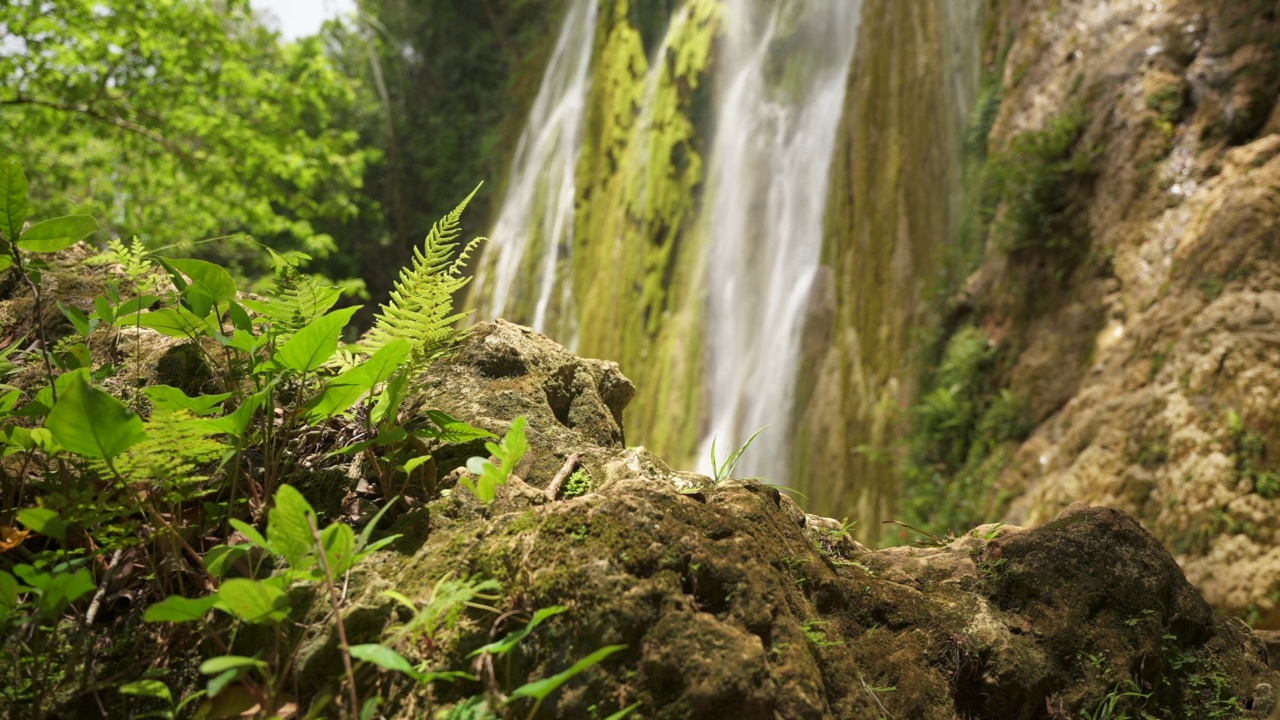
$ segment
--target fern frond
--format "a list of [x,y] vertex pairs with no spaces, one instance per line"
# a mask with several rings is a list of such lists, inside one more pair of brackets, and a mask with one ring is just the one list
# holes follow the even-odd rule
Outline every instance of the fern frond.
[[[217,431],[206,422],[185,410],[168,412],[157,411],[146,425],[147,439],[129,448],[127,452],[114,461],[116,471],[138,490],[146,490],[150,496],[178,502],[207,492],[194,487],[208,480],[207,467],[221,457],[226,448],[223,443],[210,437]],[[107,475],[105,464],[100,469]]]
[[479,185],[455,209],[434,225],[421,248],[415,247],[411,265],[403,269],[390,294],[390,302],[382,306],[374,326],[363,342],[373,352],[395,339],[407,339],[413,347],[411,362],[414,370],[420,370],[446,352],[463,334],[454,326],[470,312],[454,313],[453,296],[469,283],[471,277],[463,277],[461,271],[470,255],[482,239],[478,237],[465,244],[458,253],[461,216],[478,190]]

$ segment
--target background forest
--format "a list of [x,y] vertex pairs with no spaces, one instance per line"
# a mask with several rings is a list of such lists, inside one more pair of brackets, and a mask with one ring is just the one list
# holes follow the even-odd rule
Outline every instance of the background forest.
[[139,237],[149,248],[179,246],[173,251],[227,264],[249,278],[263,277],[264,261],[242,234],[279,250],[302,252],[314,258],[308,269],[347,287],[353,297],[384,299],[392,280],[426,230],[482,180],[491,182],[475,199],[473,216],[483,222],[500,190],[498,179],[538,78],[542,54],[558,20],[557,4],[538,0],[441,1],[372,0],[361,4],[359,13],[327,24],[319,34],[290,43],[265,25],[246,0],[154,2],[72,0],[58,3],[12,2],[0,9],[0,119],[9,131],[0,136],[0,155],[20,161],[36,177],[32,190],[33,216],[91,213],[103,225],[97,239]]

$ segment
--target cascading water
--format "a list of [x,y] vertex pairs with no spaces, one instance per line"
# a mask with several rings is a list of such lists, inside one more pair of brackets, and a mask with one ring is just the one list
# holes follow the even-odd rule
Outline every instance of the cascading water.
[[829,172],[860,20],[862,0],[728,0],[728,40],[723,50],[722,95],[717,105],[718,123],[712,158],[709,261],[705,384],[709,397],[710,427],[698,459],[707,464],[713,439],[721,460],[759,427],[771,425],[745,454],[736,474],[760,476],[782,484],[788,481],[788,442],[792,397],[800,353],[799,337],[821,253]]
[[557,274],[563,257],[571,252],[573,242],[574,174],[581,147],[598,0],[574,0],[568,11],[514,156],[506,195],[491,235],[491,244],[476,274],[473,296],[480,301],[480,316],[507,317],[550,333],[554,324],[557,336],[567,343],[572,331],[573,317],[571,285]]

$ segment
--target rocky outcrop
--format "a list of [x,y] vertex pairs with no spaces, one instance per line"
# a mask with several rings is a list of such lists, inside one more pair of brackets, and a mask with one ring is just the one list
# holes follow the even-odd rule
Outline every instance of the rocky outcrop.
[[[516,626],[536,608],[563,604],[571,609],[531,635],[510,668],[511,678],[546,677],[600,646],[623,643],[625,649],[547,700],[537,717],[602,717],[638,701],[640,716],[654,718],[1068,718],[1094,709],[1133,684],[1147,699],[1125,701],[1160,718],[1227,709],[1241,717],[1265,717],[1273,706],[1280,677],[1267,668],[1267,651],[1242,622],[1216,618],[1157,539],[1122,511],[1076,504],[1042,527],[983,526],[946,545],[874,551],[858,544],[838,522],[806,514],[780,490],[752,481],[723,481],[672,471],[642,448],[623,448],[617,416],[633,391],[613,364],[579,359],[532,330],[502,322],[477,326],[454,359],[435,368],[425,382],[418,407],[436,406],[498,431],[520,413],[529,416],[532,461],[487,509],[461,488],[398,518],[394,530],[406,536],[352,581],[363,623],[348,623],[353,642],[376,642],[394,609],[380,591],[391,588],[421,602],[440,578],[479,575],[501,581],[501,616],[471,611],[458,631],[426,658],[458,668],[471,648]],[[594,479],[590,493],[550,502],[542,491],[568,452],[582,453]],[[414,718],[430,703],[425,690],[397,684],[390,712]],[[303,665],[306,687],[337,676],[336,657],[320,653]],[[468,691],[464,684],[433,698],[437,703]]]
[[1009,149],[1023,133],[1043,131],[1074,107],[1085,120],[1074,148],[1090,157],[1090,167],[1061,188],[1078,251],[1070,260],[1051,250],[1011,250],[998,215],[984,264],[970,280],[965,302],[993,345],[1007,351],[1008,364],[998,369],[1011,391],[1028,399],[1037,427],[1026,443],[1016,444],[990,492],[1010,501],[1005,518],[1034,525],[1051,519],[1074,500],[1102,503],[1133,513],[1169,548],[1212,605],[1239,615],[1259,627],[1280,628],[1280,436],[1276,430],[1280,293],[1280,109],[1280,22],[1274,2],[1151,3],[1137,1],[1066,4],[1052,11],[1048,2],[1014,2],[1001,14],[1001,36],[1009,38],[1002,82],[1004,99],[992,136],[992,148]]

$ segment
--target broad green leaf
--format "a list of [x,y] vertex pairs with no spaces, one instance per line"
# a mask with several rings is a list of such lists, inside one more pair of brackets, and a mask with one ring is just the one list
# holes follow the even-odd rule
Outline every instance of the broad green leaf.
[[8,255],[0,255],[0,271],[4,271],[13,266],[14,260],[12,256]]
[[483,653],[488,653],[494,655],[504,655],[513,649],[538,626],[551,617],[565,612],[569,609],[564,606],[555,605],[537,610],[532,618],[524,628],[513,632],[501,639],[481,647],[470,653],[467,657],[474,657]]
[[290,608],[288,597],[281,589],[266,583],[250,579],[234,578],[223,582],[218,592],[219,605],[235,616],[250,623],[279,622],[287,618]]
[[82,569],[71,572],[46,572],[27,565],[17,565],[13,572],[39,595],[39,606],[46,619],[52,619],[61,615],[68,605],[96,588],[91,575],[87,570]]
[[250,333],[254,330],[251,318],[245,310],[239,303],[232,301],[229,305],[228,314],[234,327],[238,330]]
[[270,551],[270,547],[266,539],[256,528],[238,519],[233,518],[229,520],[231,526],[242,534],[253,543],[265,550]]
[[353,306],[335,311],[316,320],[299,331],[277,350],[276,360],[280,365],[304,373],[314,370],[324,363],[336,352],[341,334],[350,319],[361,306]]
[[38,507],[35,508],[25,508],[18,511],[17,518],[24,526],[37,533],[57,539],[61,543],[66,544],[67,525],[55,510]]
[[205,567],[213,575],[217,577],[225,577],[237,561],[248,554],[251,546],[247,544],[239,544],[235,545],[221,545],[211,548],[205,556]]
[[264,669],[269,667],[268,663],[256,658],[241,656],[228,655],[214,657],[202,662],[198,668],[201,673],[207,675],[215,675],[232,669],[258,668]]
[[405,462],[403,468],[405,473],[409,474],[423,464],[431,460],[433,456],[429,455],[423,455],[412,458]]
[[62,393],[46,419],[45,425],[60,445],[67,450],[85,457],[102,458],[109,461],[136,443],[146,439],[142,420],[121,402],[107,393],[91,386],[86,380],[84,371],[77,371],[77,376]]
[[421,675],[408,660],[392,649],[380,644],[362,644],[349,647],[351,656],[356,659],[371,663],[385,669],[400,672],[413,678],[418,679]]
[[268,513],[267,541],[273,553],[283,556],[292,570],[306,570],[311,568],[315,562],[310,553],[315,547],[311,524],[316,514],[299,491],[287,484],[282,484],[274,496],[275,505]]
[[321,543],[330,572],[335,576],[342,574],[351,566],[354,556],[355,534],[351,527],[340,522],[335,522],[324,529],[321,533]]
[[8,160],[0,164],[0,229],[9,241],[15,240],[19,237],[28,212],[28,199],[29,185],[20,165],[16,160]]
[[0,416],[7,415],[13,409],[21,395],[21,390],[14,389],[7,392],[0,396]]
[[202,260],[190,259],[157,258],[163,260],[167,266],[181,272],[191,279],[192,283],[201,285],[211,298],[213,303],[217,305],[236,299],[237,290],[234,280],[228,271],[219,265]]
[[498,438],[493,433],[477,428],[455,418],[440,410],[427,410],[426,415],[441,431],[435,436],[443,442],[456,444],[469,442],[483,438]]
[[98,229],[97,221],[90,215],[72,215],[50,219],[34,225],[21,235],[16,245],[21,249],[29,252],[46,253],[62,250],[86,238]]
[[378,426],[387,422],[394,423],[397,419],[400,407],[407,393],[408,383],[410,376],[408,372],[400,372],[391,379],[384,390],[379,396],[371,415],[371,421]]
[[401,367],[410,354],[411,346],[407,340],[397,339],[382,347],[364,362],[342,373],[330,381],[317,399],[312,402],[308,417],[314,422],[326,420],[346,410],[363,395],[377,385],[385,381]]
[[204,334],[210,328],[203,319],[184,307],[171,307],[127,317],[121,316],[117,318],[117,324],[123,326],[138,325],[154,330],[170,337],[183,338],[194,338]]
[[205,318],[210,314],[215,304],[212,293],[201,283],[191,283],[182,293],[182,299],[196,317]]
[[110,301],[105,296],[99,295],[95,297],[95,313],[98,320],[109,325],[114,323],[115,314]]
[[231,393],[212,395],[203,395],[192,398],[186,395],[181,389],[166,385],[154,385],[143,388],[157,410],[171,411],[186,410],[197,416],[207,415],[217,411],[218,404],[231,397]]
[[540,702],[577,675],[598,664],[611,655],[625,649],[627,645],[610,645],[599,649],[576,662],[568,669],[550,677],[521,686],[511,693],[511,699],[522,697],[533,698]]
[[[206,683],[206,692],[209,698],[216,698],[247,671],[247,668],[232,668],[215,675]],[[236,686],[242,689],[241,697],[233,700],[239,703],[235,706],[237,711],[233,717],[252,707],[252,698],[243,692],[243,686]]]
[[[156,303],[161,298],[153,295],[142,295],[126,301],[117,308],[115,315],[115,324],[123,327],[135,324],[138,321],[137,314]],[[122,322],[124,318],[128,318],[128,322]]]
[[172,703],[172,695],[168,686],[159,680],[149,679],[143,679],[124,684],[117,688],[121,694],[159,699],[167,703]]
[[7,619],[17,607],[18,603],[18,584],[16,578],[12,575],[4,571],[0,571],[0,623]]
[[205,597],[193,599],[178,596],[171,596],[148,607],[144,613],[144,622],[181,622],[196,621],[202,619],[214,606],[219,600],[219,595],[216,593]]
[[359,716],[360,720],[373,720],[377,717],[379,708],[384,704],[384,699],[379,695],[368,698],[363,704]]
[[65,305],[58,300],[57,306],[62,313],[73,325],[78,333],[84,337],[88,337],[92,332],[93,328],[87,315],[77,307]]
[[246,432],[255,412],[267,401],[269,390],[264,390],[246,398],[235,411],[220,418],[216,418],[212,422],[217,428],[228,435],[240,438]]

